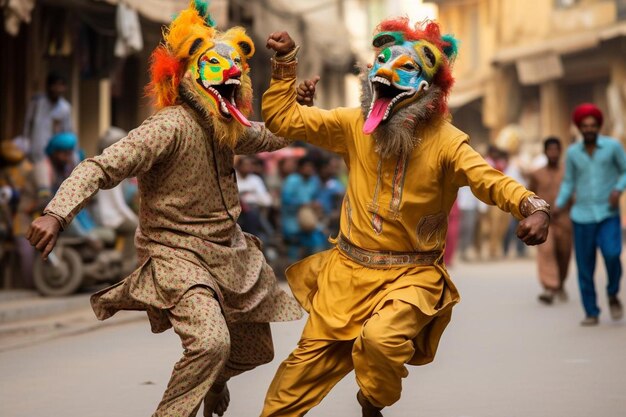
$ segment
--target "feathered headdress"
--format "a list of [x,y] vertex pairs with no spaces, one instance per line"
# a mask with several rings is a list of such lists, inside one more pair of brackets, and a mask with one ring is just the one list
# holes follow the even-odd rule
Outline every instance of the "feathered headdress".
[[186,69],[187,60],[201,47],[205,49],[209,47],[216,33],[215,24],[208,11],[208,2],[203,0],[191,0],[188,8],[178,14],[167,28],[163,32],[164,42],[156,48],[152,54],[150,68],[151,80],[146,89],[147,95],[151,97],[157,110],[174,104],[178,101],[178,88]]
[[447,113],[447,97],[454,83],[454,79],[452,75],[452,65],[458,53],[458,41],[450,34],[441,35],[439,24],[436,22],[428,20],[416,23],[412,28],[407,17],[400,17],[383,21],[377,26],[374,37],[382,33],[388,32],[393,35],[400,35],[405,41],[414,41],[425,40],[440,50],[443,55],[443,61],[439,67],[436,74],[433,79],[433,84],[437,85],[441,90],[443,98],[439,103],[440,108],[439,112],[443,114]]

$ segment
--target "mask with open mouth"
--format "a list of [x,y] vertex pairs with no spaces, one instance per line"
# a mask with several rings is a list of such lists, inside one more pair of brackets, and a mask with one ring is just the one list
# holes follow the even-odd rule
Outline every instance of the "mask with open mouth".
[[[439,25],[433,22],[418,25],[414,28],[410,28],[406,17],[382,22],[378,28],[378,33],[374,36],[372,44],[376,50],[377,55],[367,75],[371,100],[365,114],[364,133],[373,134],[379,126],[386,123],[401,109],[411,105],[428,106],[436,105],[436,111],[441,114],[447,113],[446,98],[453,81],[451,74],[451,63],[456,55],[456,41],[449,35],[440,36]],[[437,99],[435,104],[421,98],[427,98],[427,93],[433,86],[437,87],[438,94],[431,95]]]
[[248,119],[252,108],[252,90],[247,61],[254,53],[254,44],[242,28],[236,27],[224,32],[217,31],[208,11],[208,2],[199,0],[191,0],[189,7],[180,13],[164,32],[164,42],[156,48],[152,55],[151,72],[151,81],[147,88],[147,92],[152,98],[157,109],[186,102],[212,127],[219,141],[233,147],[245,127],[252,126]]
[[252,43],[244,34],[242,29],[236,28],[224,34],[231,35],[231,31],[238,32],[239,41],[235,44],[230,38],[220,39],[195,55],[190,60],[189,69],[193,82],[192,86],[195,90],[196,99],[202,101],[213,115],[220,118],[227,123],[233,120],[245,126],[251,125],[244,113],[249,113],[250,102],[246,102],[242,89],[249,88],[248,68],[244,61],[251,55],[253,50]]

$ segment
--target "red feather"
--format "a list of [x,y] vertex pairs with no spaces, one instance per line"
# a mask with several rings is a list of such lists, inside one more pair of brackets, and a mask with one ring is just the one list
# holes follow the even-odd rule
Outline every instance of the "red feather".
[[150,68],[151,80],[146,89],[148,95],[152,97],[157,107],[160,108],[175,104],[178,94],[178,87],[182,74],[182,62],[172,55],[165,46],[161,45],[154,50],[151,57],[151,63]]

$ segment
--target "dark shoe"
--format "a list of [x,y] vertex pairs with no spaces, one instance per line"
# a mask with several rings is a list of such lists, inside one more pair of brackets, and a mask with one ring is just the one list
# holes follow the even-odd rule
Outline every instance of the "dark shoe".
[[557,290],[555,294],[556,298],[560,301],[563,302],[567,302],[569,299],[569,297],[567,293],[564,288],[560,288],[562,289]]
[[206,395],[204,399],[204,408],[203,417],[212,417],[215,413],[219,416],[223,416],[229,405],[230,400],[230,396],[228,388],[226,384],[222,386],[212,386],[208,393]]
[[367,400],[360,389],[357,394],[357,400],[362,408],[362,417],[383,417],[382,412],[381,414],[381,409],[374,406]]
[[597,316],[589,316],[580,322],[581,327],[582,326],[587,327],[594,326],[598,325],[599,321],[599,320]]
[[623,315],[623,308],[621,303],[617,296],[610,296],[609,299],[609,306],[611,318],[616,321],[622,319]]
[[555,292],[552,290],[547,289],[538,296],[538,300],[542,303],[547,305],[551,305],[553,303],[554,297]]

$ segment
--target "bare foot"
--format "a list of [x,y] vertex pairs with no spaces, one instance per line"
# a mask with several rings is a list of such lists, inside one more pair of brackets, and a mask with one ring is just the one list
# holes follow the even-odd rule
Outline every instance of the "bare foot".
[[381,409],[374,406],[366,399],[363,393],[359,390],[357,394],[357,400],[362,408],[362,417],[383,417],[382,412],[381,414]]
[[204,417],[213,417],[213,413],[219,416],[223,416],[229,405],[230,401],[230,396],[228,388],[226,384],[222,385],[213,385],[206,395],[204,401]]

